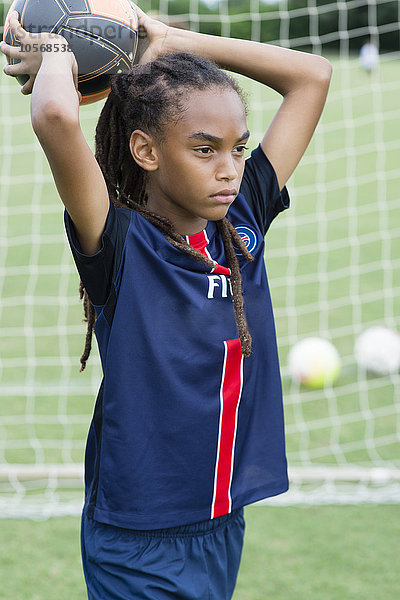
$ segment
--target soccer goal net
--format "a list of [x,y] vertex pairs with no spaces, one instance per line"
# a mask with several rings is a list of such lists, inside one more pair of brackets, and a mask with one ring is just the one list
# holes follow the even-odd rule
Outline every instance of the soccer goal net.
[[[250,39],[323,55],[332,61],[334,74],[326,108],[311,145],[288,185],[293,207],[275,221],[266,239],[266,260],[274,306],[282,372],[291,491],[271,502],[306,503],[400,502],[400,372],[377,376],[358,367],[354,355],[354,342],[365,329],[375,325],[400,330],[400,88],[399,1],[387,0],[265,0],[202,0],[141,1],[140,6],[170,24],[210,34]],[[97,354],[93,354],[83,375],[78,372],[85,331],[78,294],[78,278],[63,231],[62,209],[45,157],[31,129],[28,97],[21,96],[17,82],[0,73],[1,112],[0,179],[0,516],[41,516],[79,514],[82,504],[82,477],[85,440],[100,379],[100,366]],[[312,335],[332,341],[341,355],[342,371],[334,385],[313,391],[292,382],[287,367],[287,354],[296,342]],[[280,102],[278,94],[255,83],[238,78],[250,95],[250,147],[256,146]],[[101,106],[97,104],[81,107],[81,123],[89,143],[93,145],[95,125]],[[377,64],[360,63],[359,52],[365,42],[371,42],[379,55]],[[0,0],[0,20],[2,24],[10,3]]]

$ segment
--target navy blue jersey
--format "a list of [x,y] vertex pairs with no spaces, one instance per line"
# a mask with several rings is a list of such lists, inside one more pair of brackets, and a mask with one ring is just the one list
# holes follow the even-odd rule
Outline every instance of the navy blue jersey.
[[97,313],[95,330],[104,373],[87,442],[85,465],[86,503],[92,516],[103,523],[134,529],[155,529],[187,524],[223,515],[254,501],[286,491],[288,486],[285,452],[281,383],[273,315],[264,261],[264,235],[275,216],[289,205],[287,190],[280,192],[274,170],[259,146],[246,161],[241,189],[227,215],[255,259],[250,263],[238,252],[246,317],[253,340],[251,357],[243,358],[234,313],[229,275],[222,241],[215,222],[209,221],[204,231],[186,239],[216,262],[214,269],[198,261],[171,245],[162,233],[142,216],[130,209],[110,207],[100,250],[92,257],[81,252],[71,220],[66,212],[66,228],[79,273]]

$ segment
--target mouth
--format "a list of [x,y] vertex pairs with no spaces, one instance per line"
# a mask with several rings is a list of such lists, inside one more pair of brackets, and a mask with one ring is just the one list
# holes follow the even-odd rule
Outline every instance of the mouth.
[[230,189],[224,189],[210,196],[212,199],[218,203],[223,204],[231,204],[235,199],[237,195],[237,191],[234,189],[228,190]]

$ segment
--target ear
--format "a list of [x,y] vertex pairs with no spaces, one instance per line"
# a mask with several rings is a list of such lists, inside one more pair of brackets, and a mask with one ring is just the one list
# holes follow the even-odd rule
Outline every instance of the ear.
[[131,135],[130,140],[130,151],[136,163],[146,171],[156,171],[159,167],[157,149],[153,139],[150,135],[140,130],[134,130]]

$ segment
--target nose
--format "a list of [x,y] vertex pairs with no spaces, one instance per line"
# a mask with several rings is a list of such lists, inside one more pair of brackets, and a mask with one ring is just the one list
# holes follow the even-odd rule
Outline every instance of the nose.
[[216,173],[216,178],[219,180],[226,180],[231,181],[237,178],[238,176],[237,166],[236,166],[234,157],[232,156],[231,152],[226,152],[228,153],[221,154],[220,160],[218,162]]

